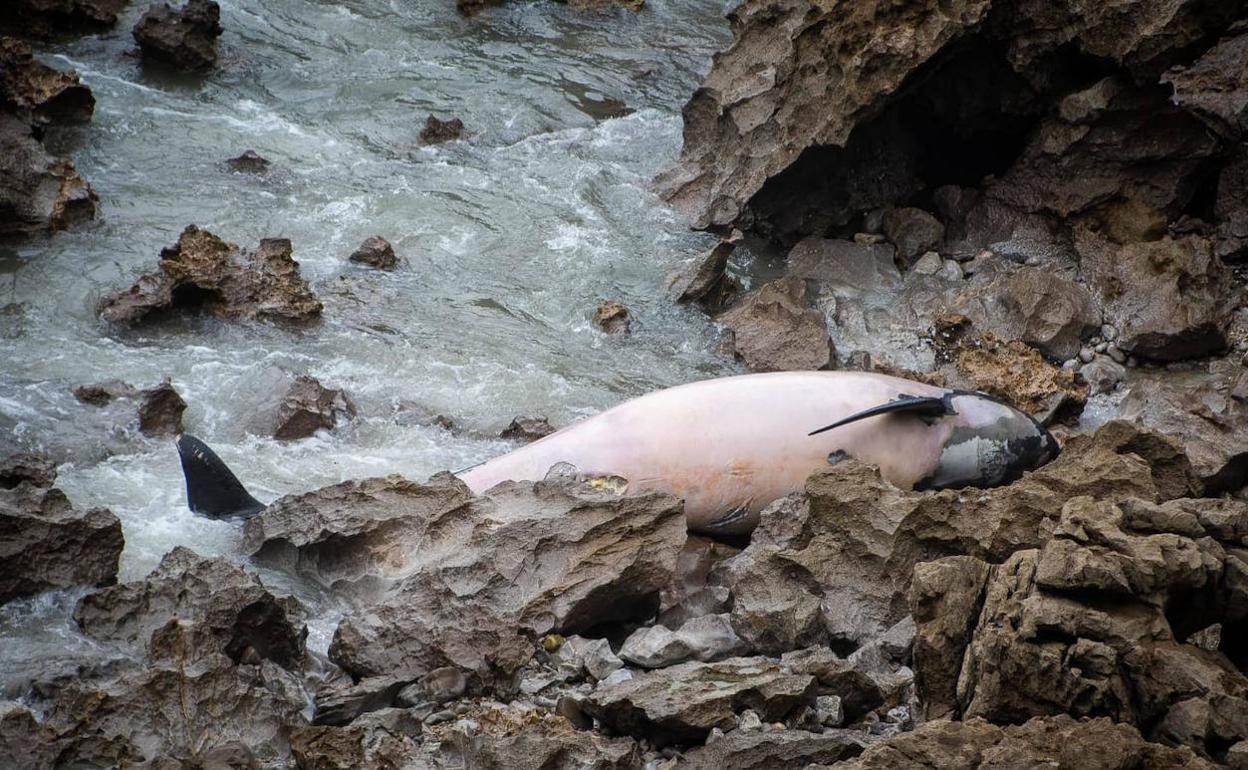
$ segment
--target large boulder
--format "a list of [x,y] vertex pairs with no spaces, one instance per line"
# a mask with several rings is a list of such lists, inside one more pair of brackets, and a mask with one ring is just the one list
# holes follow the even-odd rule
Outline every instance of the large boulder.
[[216,42],[222,31],[220,24],[220,6],[213,0],[187,0],[182,8],[176,10],[167,3],[153,4],[133,29],[133,36],[145,60],[153,60],[185,70],[204,70],[216,65],[217,58]]
[[74,71],[64,72],[53,69],[36,59],[28,45],[14,38],[0,37],[0,105],[30,115],[37,124],[67,124],[86,123],[91,119],[96,102],[91,90],[80,82],[78,74]]
[[642,737],[660,745],[670,743],[702,743],[713,728],[727,730],[735,726],[740,712],[750,708],[765,721],[774,722],[814,702],[817,686],[814,676],[793,673],[765,658],[734,658],[716,663],[692,662],[655,670],[619,682],[600,684],[583,704],[585,711],[615,731]]
[[[404,577],[380,600],[346,616],[337,628],[329,651],[332,659],[355,677],[383,674],[414,678],[440,667],[456,667],[467,673],[472,688],[508,687],[512,675],[535,654],[537,639],[551,632],[572,633],[606,623],[650,616],[657,610],[660,591],[670,583],[686,535],[682,504],[678,499],[657,493],[624,498],[567,480],[532,483],[504,483],[466,504],[446,503],[409,509],[424,520],[410,525],[411,540],[402,541],[410,551]],[[458,481],[444,478],[439,484],[456,485]]]
[[858,755],[874,741],[869,734],[856,730],[831,729],[820,732],[810,732],[802,730],[762,731],[737,729],[705,745],[685,752],[680,767],[696,770],[801,770],[814,763],[836,763]]
[[69,160],[51,156],[36,138],[28,121],[0,111],[0,236],[27,235],[43,231],[61,230],[94,218],[98,197]]
[[[114,420],[118,424],[131,424],[137,418],[137,430],[146,436],[160,436],[180,434],[183,429],[182,416],[188,405],[167,379],[151,388],[139,389],[118,380],[80,386],[74,389],[74,394],[78,401],[105,410],[105,416]],[[129,417],[130,408],[135,408],[135,417]]]
[[256,251],[245,251],[191,224],[182,233],[174,246],[162,250],[158,272],[142,276],[130,289],[111,295],[103,301],[100,314],[105,321],[136,322],[155,312],[168,310],[205,311],[226,318],[253,318],[300,323],[318,318],[323,308],[300,274],[298,263],[293,260],[291,242],[285,239],[262,239]]
[[821,369],[830,368],[834,352],[823,313],[809,306],[806,299],[807,284],[799,278],[788,277],[765,285],[746,296],[717,318],[730,332],[732,350],[750,369],[760,372]]
[[99,32],[116,25],[119,15],[128,4],[128,0],[13,0],[6,5],[6,14],[0,14],[0,32],[42,38],[73,32],[82,33]]
[[0,603],[52,589],[84,585],[105,585],[115,582],[124,542],[120,520],[107,509],[94,508],[83,511],[76,509],[62,491],[53,486],[55,470],[51,462],[24,454],[0,459]]

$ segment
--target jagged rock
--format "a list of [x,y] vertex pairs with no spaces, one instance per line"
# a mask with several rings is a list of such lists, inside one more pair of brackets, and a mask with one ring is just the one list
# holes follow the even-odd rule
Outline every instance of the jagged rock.
[[225,161],[228,168],[234,172],[261,175],[267,173],[271,166],[271,162],[251,149],[245,151],[240,155]]
[[100,590],[81,599],[73,615],[83,633],[94,638],[138,646],[157,659],[157,637],[171,623],[183,624],[183,634],[194,635],[196,655],[224,654],[234,661],[268,659],[287,669],[297,667],[303,657],[306,629],[296,623],[302,609],[295,600],[274,597],[255,576],[220,558],[206,559],[180,546],[169,552],[145,579]]
[[273,435],[279,440],[293,440],[310,437],[319,430],[332,428],[342,419],[349,420],[355,417],[356,409],[350,398],[341,390],[324,387],[316,378],[306,375],[295,376],[279,407],[277,425]]
[[536,483],[503,483],[467,504],[430,512],[419,540],[410,544],[412,561],[406,577],[379,602],[347,616],[339,625],[330,648],[331,659],[354,676],[419,676],[438,667],[453,666],[465,672],[473,689],[503,684],[536,652],[535,640],[548,633],[574,633],[599,624],[652,615],[657,608],[658,591],[670,580],[685,537],[683,507],[679,499],[657,494],[623,497],[562,480]]
[[561,667],[565,666],[578,674],[582,669],[598,682],[624,667],[624,663],[612,650],[609,642],[605,639],[587,639],[577,636],[570,636],[559,649],[557,657]]
[[885,704],[885,694],[876,678],[860,667],[838,656],[828,647],[810,647],[784,654],[781,658],[783,664],[787,666],[795,673],[813,675],[817,682],[817,691],[820,696],[832,695],[838,698],[844,719],[852,722]]
[[[1065,714],[1051,717],[1038,717],[1023,724],[1001,727],[980,719],[963,721],[932,720],[910,732],[905,732],[869,746],[859,757],[837,765],[838,770],[879,770],[916,766],[971,770],[1011,767],[1077,767],[1089,770],[1117,770],[1126,766],[1148,770],[1211,770],[1215,766],[1184,748],[1175,748],[1147,742],[1133,727],[1116,723],[1104,718],[1078,722]],[[809,770],[826,770],[813,765]]]
[[917,564],[914,568],[910,590],[910,606],[917,628],[913,655],[917,687],[923,704],[925,720],[955,717],[958,709],[957,685],[962,663],[962,654],[969,643],[982,608],[984,587],[988,577],[989,567],[987,563],[967,556],[953,556],[933,561]]
[[1076,230],[1075,242],[1081,256],[1083,274],[1100,295],[1105,306],[1106,320],[1118,329],[1117,346],[1124,351],[1145,358],[1167,361],[1203,356],[1226,347],[1226,330],[1234,304],[1229,272],[1214,255],[1210,241],[1197,235],[1166,237],[1159,240],[1118,245],[1085,227]]
[[1080,377],[1087,383],[1090,395],[1094,395],[1113,392],[1126,375],[1126,368],[1107,356],[1098,356],[1090,362],[1079,367],[1078,372]]
[[341,589],[354,584],[370,584],[399,578],[419,563],[420,551],[418,545],[429,524],[469,504],[473,496],[464,484],[448,474],[438,474],[422,485],[397,476],[348,481],[309,492],[282,497],[243,524],[242,550],[252,554],[261,563],[287,569],[331,588]]
[[114,322],[136,322],[158,310],[204,310],[225,318],[258,318],[292,322],[306,322],[319,317],[322,307],[299,273],[298,263],[293,260],[291,242],[285,239],[262,239],[256,251],[245,251],[191,224],[184,230],[175,246],[161,250],[160,271],[143,276],[129,289],[105,298],[100,313],[102,319]]
[[552,717],[538,718],[529,717],[526,723],[513,725],[485,722],[487,732],[458,742],[454,748],[444,745],[442,756],[457,762],[447,765],[485,770],[543,770],[556,767],[581,768],[588,770],[628,770],[642,766],[641,751],[636,741],[626,737],[609,738],[590,732],[576,730],[565,719]]
[[1248,405],[1235,395],[1235,388],[1242,373],[1242,368],[1229,362],[1211,364],[1208,372],[1137,373],[1130,383],[1121,407],[1121,417],[1169,436],[1180,442],[1204,488],[1203,494],[1211,495],[1240,488],[1248,481]]
[[1086,288],[1072,280],[1048,269],[1023,267],[1002,274],[962,292],[951,302],[950,311],[965,315],[979,333],[989,333],[1002,340],[1018,340],[1039,350],[1048,357],[1061,361],[1074,357],[1078,353],[1083,340],[1101,327],[1101,316]]
[[464,130],[464,125],[461,119],[454,118],[444,121],[430,114],[426,119],[426,123],[419,136],[421,143],[428,145],[437,144],[460,139]]
[[6,7],[6,13],[0,16],[0,32],[40,38],[72,32],[96,32],[105,30],[116,24],[119,13],[128,5],[128,0],[13,0]]
[[668,293],[679,303],[696,302],[711,311],[716,311],[727,305],[735,295],[739,287],[735,281],[727,275],[726,270],[729,258],[744,236],[740,231],[734,230],[727,238],[723,239],[713,247],[688,261],[668,279]]
[[732,334],[734,353],[752,370],[762,372],[827,368],[831,366],[834,352],[823,313],[809,306],[806,300],[806,283],[799,278],[789,277],[772,282],[748,294],[717,318]]
[[1215,45],[1207,50],[1189,66],[1172,68],[1161,80],[1173,86],[1173,98],[1175,103],[1193,112],[1210,123],[1214,130],[1223,135],[1240,135],[1248,125],[1248,72],[1244,64],[1248,59],[1248,35],[1241,23]]
[[630,680],[612,684],[601,683],[584,702],[585,711],[615,731],[643,737],[659,745],[671,743],[702,743],[713,728],[725,730],[735,727],[738,713],[751,708],[766,722],[779,721],[794,711],[813,703],[816,686],[813,676],[791,673],[764,658],[735,658],[715,663],[690,662],[648,672]]
[[285,761],[287,732],[305,722],[301,714],[307,697],[297,676],[264,659],[258,665],[236,664],[223,654],[197,651],[195,638],[176,619],[158,631],[168,643],[167,657],[138,665],[108,680],[73,679],[61,690],[44,721],[56,733],[57,760],[69,766],[136,766],[146,762],[177,760],[192,766],[219,766],[206,760],[242,759],[241,767]]
[[[970,578],[970,595],[980,593],[973,580],[984,571],[962,561],[929,569],[915,593],[915,603],[950,608],[955,617],[919,619],[919,634],[931,647],[915,661],[938,662],[934,676],[920,673],[920,683],[938,688],[931,700],[949,709],[950,662],[961,661],[956,688],[956,711],[965,717],[988,716],[998,721],[1021,721],[1030,717],[1062,712],[1078,716],[1107,716],[1148,729],[1153,740],[1184,743],[1203,756],[1216,758],[1229,745],[1248,736],[1248,679],[1221,654],[1174,641],[1219,620],[1238,627],[1248,619],[1248,561],[1240,544],[1248,526],[1248,504],[1206,499],[1180,499],[1160,505],[1132,498],[1096,501],[1088,497],[1073,497],[1064,504],[1060,519],[1038,548],[1015,552],[1003,564],[987,567],[981,610],[964,598],[942,598],[945,588],[966,593],[966,586],[938,578],[938,570]],[[977,623],[969,639],[958,630],[978,611]],[[1237,641],[1223,639],[1226,652],[1237,655]]]
[[365,714],[346,726],[328,726],[314,725],[295,728],[290,734],[290,751],[299,767],[311,770],[382,770],[386,768],[406,767],[420,752],[421,721],[410,712],[402,709],[384,709]]
[[153,4],[133,29],[133,36],[145,60],[157,61],[185,70],[201,70],[210,68],[217,63],[216,41],[223,31],[220,25],[220,6],[213,0],[186,0],[185,6],[176,11],[166,3]]
[[606,333],[610,335],[629,335],[631,322],[629,316],[629,312],[625,306],[615,301],[603,301],[594,312],[592,323]]
[[[187,405],[167,378],[152,388],[140,390],[120,380],[80,386],[72,391],[79,402],[100,408],[113,407],[116,402],[132,402],[138,399],[137,416],[139,431],[148,436],[160,436],[182,433],[182,417]],[[118,412],[114,418],[118,422],[128,422],[132,419]],[[107,414],[114,415],[115,409]]]
[[0,755],[9,759],[13,764],[14,770],[36,770],[40,768],[53,766],[56,759],[55,734],[51,728],[40,723],[30,709],[25,706],[12,702],[0,701]]
[[356,263],[363,264],[382,270],[393,270],[397,265],[398,259],[391,244],[380,236],[370,236],[350,255],[349,260]]
[[1086,400],[1086,391],[1076,383],[1074,372],[1060,368],[1046,361],[1037,350],[1017,340],[1005,342],[988,333],[973,342],[965,341],[957,348],[952,369],[944,369],[949,375],[947,384],[987,393],[1002,399],[1031,414],[1047,416],[1064,411],[1078,413]]
[[680,767],[692,770],[800,770],[813,763],[836,763],[858,755],[874,741],[868,734],[855,730],[828,730],[817,734],[796,729],[772,732],[747,731],[737,729],[702,747],[684,753]]
[[731,592],[724,586],[704,586],[681,598],[681,600],[664,610],[656,619],[657,623],[675,631],[692,619],[709,615],[714,615],[729,611],[731,604]]
[[624,660],[646,668],[657,668],[693,660],[708,662],[719,659],[747,654],[750,650],[734,632],[728,614],[713,614],[693,618],[685,622],[676,631],[661,625],[644,627],[631,634],[621,645],[619,656]]
[[916,208],[898,208],[888,210],[884,213],[882,221],[884,235],[896,246],[898,258],[904,263],[910,263],[923,254],[937,249],[944,240],[945,228],[937,219],[927,212]]
[[356,683],[345,677],[318,690],[315,697],[314,725],[347,725],[363,714],[374,712],[396,705],[400,698],[400,692],[409,685],[409,681],[401,678],[378,676],[365,678]]
[[0,111],[0,236],[27,235],[43,231],[62,230],[89,220],[95,216],[98,197],[68,159],[52,157],[34,137],[30,123]]
[[0,37],[0,104],[22,112],[28,112],[37,124],[64,124],[87,123],[91,118],[96,104],[90,88],[81,84],[77,72],[60,72],[35,59],[29,46],[13,38]]
[[551,426],[546,417],[540,416],[535,417],[517,416],[511,422],[499,435],[500,438],[524,442],[533,442],[555,432],[555,428]]
[[1055,521],[1066,499],[1079,494],[1114,500],[1128,495],[1156,501],[1161,491],[1185,493],[1182,465],[1165,450],[1171,445],[1147,431],[1121,422],[1092,436],[1072,436],[1057,459],[1008,486],[982,490],[946,490],[924,493],[906,492],[882,481],[875,469],[848,459],[809,477],[804,494],[779,501],[763,511],[748,548],[724,564],[722,580],[733,592],[732,622],[739,636],[762,653],[775,654],[816,644],[861,644],[884,633],[910,611],[905,597],[914,564],[958,553],[998,562],[1020,549],[1036,546]]
[[83,585],[106,585],[115,582],[124,541],[120,521],[107,508],[76,510],[62,491],[52,486],[56,471],[50,462],[30,455],[15,455],[0,460],[0,603],[52,589]]

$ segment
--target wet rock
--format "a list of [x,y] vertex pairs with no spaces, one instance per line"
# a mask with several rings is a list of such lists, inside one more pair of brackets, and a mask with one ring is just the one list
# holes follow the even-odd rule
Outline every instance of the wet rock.
[[585,711],[615,731],[644,737],[658,745],[673,743],[703,743],[712,729],[730,730],[736,726],[738,713],[751,708],[766,722],[779,721],[792,712],[813,703],[816,685],[813,676],[789,673],[765,658],[735,658],[715,663],[692,662],[648,672],[630,680],[613,684],[601,684],[585,701]]
[[1245,426],[1248,419],[1248,405],[1233,396],[1242,370],[1231,363],[1213,363],[1207,371],[1183,372],[1140,372],[1133,377],[1121,406],[1121,417],[1170,436],[1181,443],[1204,487],[1204,494],[1210,495],[1237,489],[1248,482],[1248,434]]
[[523,442],[532,442],[554,433],[555,429],[549,422],[546,417],[539,416],[535,417],[518,416],[513,419],[509,425],[500,432],[499,437],[505,439]]
[[1001,340],[1018,340],[1039,350],[1051,359],[1063,360],[1076,356],[1083,340],[1100,326],[1100,313],[1087,289],[1074,281],[1049,269],[1024,267],[1000,275],[960,292],[950,305],[950,311],[966,316],[978,332],[991,334]]
[[1219,500],[1181,499],[1161,505],[1131,498],[1115,502],[1074,496],[1064,504],[1059,521],[1037,549],[1018,551],[988,572],[976,627],[968,642],[954,634],[938,659],[962,661],[956,692],[958,710],[964,717],[987,716],[1003,721],[1021,721],[1033,716],[1064,712],[1077,716],[1106,716],[1147,729],[1152,740],[1185,743],[1201,756],[1212,757],[1248,734],[1248,679],[1222,655],[1174,641],[1219,619],[1239,624],[1248,613],[1248,582],[1223,576],[1246,574],[1238,532],[1248,526],[1248,507]]
[[279,440],[293,440],[310,437],[320,430],[332,430],[340,420],[349,420],[355,417],[356,409],[350,398],[341,390],[324,387],[316,378],[306,375],[297,375],[279,405],[277,426],[273,435]]
[[759,770],[772,767],[778,770],[800,770],[812,763],[835,763],[857,756],[874,741],[867,734],[854,730],[831,730],[815,733],[798,730],[788,730],[772,732],[751,732],[738,729],[726,734],[720,739],[685,753],[680,766],[700,770]]
[[1248,37],[1241,23],[1189,65],[1173,68],[1161,80],[1173,86],[1175,103],[1191,111],[1205,120],[1219,133],[1225,135],[1240,135],[1248,125],[1248,75],[1242,65],[1248,55]]
[[391,244],[380,236],[370,236],[349,257],[349,261],[384,270],[393,270],[397,265],[398,259]]
[[884,236],[897,247],[897,257],[904,263],[910,263],[926,252],[934,251],[942,244],[946,229],[937,219],[927,212],[917,208],[899,208],[886,210],[882,220]]
[[473,497],[465,485],[448,474],[440,474],[421,485],[398,476],[348,481],[306,493],[282,497],[243,524],[242,549],[264,564],[281,567],[341,591],[351,585],[370,586],[397,578],[411,570],[420,554],[416,547],[429,523],[467,505]]
[[105,585],[115,582],[124,541],[120,521],[108,509],[94,508],[83,511],[75,509],[63,492],[54,486],[55,470],[51,463],[31,455],[15,455],[0,460],[0,603],[52,589],[84,585]]
[[1004,767],[1077,767],[1092,770],[1112,770],[1126,766],[1158,770],[1165,768],[1188,768],[1195,770],[1215,767],[1187,750],[1147,742],[1135,728],[1103,718],[1079,722],[1066,715],[1033,718],[1024,724],[1001,727],[980,719],[961,721],[935,720],[870,746],[857,758],[836,766],[848,770],[875,770],[914,766],[974,769]]
[[383,676],[365,678],[355,683],[346,677],[318,690],[315,698],[314,725],[346,725],[357,719],[360,715],[378,711],[396,705],[402,690],[410,684],[405,679]]
[[0,32],[38,38],[44,38],[72,33],[86,33],[103,31],[115,25],[119,14],[127,5],[128,0],[13,0],[6,8],[7,13],[0,16]]
[[354,676],[416,676],[450,665],[467,674],[470,688],[501,687],[537,651],[536,639],[553,632],[569,634],[600,624],[653,615],[659,591],[670,580],[685,535],[681,501],[658,493],[626,498],[561,480],[548,482],[501,484],[468,504],[431,512],[418,542],[410,544],[413,558],[406,577],[377,603],[347,616],[339,625],[330,648],[330,658]]
[[35,58],[29,46],[13,38],[0,37],[0,104],[24,114],[28,113],[36,124],[76,124],[89,122],[94,111],[95,101],[91,90],[81,83],[76,72],[61,72],[45,65]]
[[81,599],[73,614],[82,632],[93,638],[137,646],[159,659],[158,637],[171,623],[182,624],[180,633],[194,637],[196,655],[223,654],[233,661],[267,659],[287,669],[297,668],[303,657],[306,630],[298,620],[303,610],[293,599],[278,598],[268,591],[258,578],[221,558],[208,559],[180,546],[169,552],[145,579],[100,590]]
[[153,4],[133,29],[133,36],[145,60],[156,61],[185,70],[202,70],[210,68],[217,63],[216,39],[222,34],[219,5],[212,0],[188,0],[178,11],[166,3]]
[[823,313],[809,306],[806,300],[806,283],[799,278],[789,277],[767,284],[742,298],[739,302],[719,316],[718,320],[731,331],[735,355],[753,371],[762,372],[829,368],[832,363],[834,352]]
[[1037,350],[1017,340],[1005,342],[987,334],[973,343],[964,343],[958,348],[949,380],[950,387],[957,385],[998,397],[1031,414],[1048,417],[1064,412],[1077,414],[1086,400],[1086,391],[1076,383],[1074,373],[1048,363]]
[[25,706],[12,702],[0,701],[0,755],[9,758],[17,769],[48,767],[53,766],[56,758],[56,750],[54,745],[55,733],[51,728],[40,723],[30,709]]
[[158,310],[205,311],[226,318],[257,318],[291,322],[306,322],[319,317],[322,307],[300,275],[297,262],[293,261],[291,242],[285,239],[262,239],[256,251],[245,251],[192,224],[184,230],[175,246],[161,250],[160,271],[143,276],[129,289],[106,298],[101,306],[100,317],[110,322],[138,322]]
[[117,412],[115,420],[129,422],[134,419],[124,415],[116,407],[138,401],[137,414],[139,431],[148,436],[174,435],[183,432],[182,417],[187,405],[167,378],[155,387],[141,390],[121,381],[113,381],[79,386],[72,391],[79,402],[100,408],[111,408],[110,413]]
[[29,122],[0,111],[0,236],[24,236],[39,232],[62,230],[92,219],[95,215],[98,197],[69,160],[48,154],[34,136]]
[[266,174],[272,166],[271,162],[251,149],[245,151],[240,155],[225,161],[228,168],[234,172],[258,175]]
[[1087,383],[1090,395],[1094,395],[1112,392],[1125,377],[1126,367],[1107,356],[1100,356],[1078,368],[1079,376]]
[[631,322],[627,308],[618,302],[610,301],[603,301],[594,312],[592,323],[606,333],[610,335],[629,335]]
[[390,708],[364,714],[346,726],[330,726],[316,725],[297,727],[290,733],[290,752],[299,767],[321,770],[345,770],[357,768],[378,769],[396,767],[420,755],[421,721],[408,710]]
[[1169,361],[1203,356],[1224,348],[1233,302],[1229,273],[1213,253],[1211,241],[1194,234],[1119,245],[1086,228],[1077,229],[1075,242],[1082,259],[1082,273],[1104,302],[1106,318],[1120,333],[1115,345],[1129,354],[1151,359]]
[[727,305],[737,293],[738,285],[726,272],[729,257],[743,238],[741,231],[735,230],[713,247],[688,261],[668,279],[668,293],[679,303],[696,302],[711,311],[716,311]]
[[734,632],[728,614],[711,614],[690,619],[675,630],[659,625],[644,627],[631,634],[621,645],[619,656],[624,660],[646,668],[657,668],[693,660],[706,662],[746,654],[751,650]]
[[453,118],[443,121],[430,114],[426,119],[425,125],[419,136],[421,142],[426,145],[438,144],[461,139],[465,126],[460,118]]

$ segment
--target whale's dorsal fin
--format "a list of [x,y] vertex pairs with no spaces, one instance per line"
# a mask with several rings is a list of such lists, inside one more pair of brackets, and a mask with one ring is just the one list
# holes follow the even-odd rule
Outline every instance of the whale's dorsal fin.
[[264,505],[251,496],[233,473],[217,455],[201,440],[188,434],[181,434],[176,442],[186,483],[188,506],[192,512],[212,518],[249,518],[264,509]]
[[810,432],[808,436],[816,435],[860,420],[879,415],[897,413],[909,413],[921,418],[933,418],[954,414],[949,397],[919,397],[902,394],[893,400],[856,413],[831,424]]

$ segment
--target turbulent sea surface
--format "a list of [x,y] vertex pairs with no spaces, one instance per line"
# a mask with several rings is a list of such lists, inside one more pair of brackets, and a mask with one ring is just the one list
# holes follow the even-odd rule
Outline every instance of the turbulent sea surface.
[[[145,388],[168,376],[187,402],[186,429],[211,443],[262,501],[350,478],[397,473],[416,479],[479,462],[510,448],[493,436],[516,414],[544,414],[559,426],[649,390],[736,371],[713,351],[717,333],[703,314],[673,306],[661,291],[662,279],[680,260],[710,245],[651,192],[650,179],[679,153],[681,106],[728,37],[725,0],[650,0],[644,10],[579,13],[553,2],[515,2],[465,20],[448,0],[222,0],[221,66],[201,80],[152,72],[131,55],[130,29],[146,4],[136,2],[114,32],[41,49],[40,58],[57,68],[76,68],[98,99],[92,124],[51,138],[50,146],[69,155],[101,197],[98,220],[72,231],[0,248],[0,415],[0,451],[47,450],[61,463],[58,482],[78,507],[107,506],[122,519],[126,541],[121,580],[140,578],[177,544],[238,559],[236,525],[195,518],[188,512],[173,442],[120,433],[92,419],[70,392],[77,385],[119,378]],[[198,318],[127,330],[108,327],[94,315],[99,298],[155,268],[159,252],[192,222],[248,249],[264,237],[289,237],[302,270],[326,305],[324,322],[305,331]],[[70,616],[78,591],[9,604],[0,613],[0,689],[107,653],[77,635]],[[269,437],[281,371],[310,374],[351,394],[361,413],[355,424],[285,445]],[[404,261],[394,274],[357,268],[345,258],[373,233],[389,238]],[[635,317],[632,338],[609,338],[592,327],[589,318],[600,299],[621,300]],[[466,141],[423,148],[416,137],[429,113],[465,121]],[[275,164],[264,178],[229,172],[222,161],[252,148]],[[324,606],[310,641],[323,652],[337,618]],[[465,430],[453,434],[417,419],[422,412],[451,415]]]

